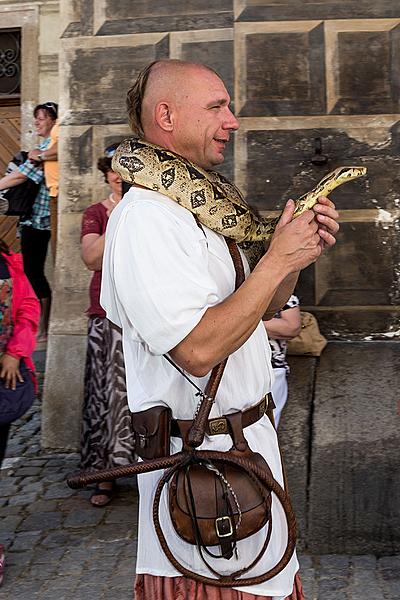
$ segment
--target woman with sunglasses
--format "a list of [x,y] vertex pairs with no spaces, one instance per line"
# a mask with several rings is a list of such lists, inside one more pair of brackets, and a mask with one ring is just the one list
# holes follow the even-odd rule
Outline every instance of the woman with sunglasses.
[[[134,462],[134,450],[126,392],[125,372],[120,331],[106,319],[105,312],[100,305],[101,272],[106,228],[109,215],[122,198],[122,182],[120,176],[111,169],[111,159],[119,144],[113,144],[105,150],[105,155],[99,158],[97,165],[109,185],[111,193],[102,201],[92,205],[86,209],[83,216],[81,234],[81,255],[85,264],[93,273],[90,285],[90,306],[88,310],[88,339],[85,378],[81,462],[83,469],[98,470]],[[110,502],[114,491],[112,482],[99,483],[90,499],[92,506],[104,506]]]
[[18,185],[28,178],[40,185],[32,209],[31,214],[21,218],[20,226],[21,248],[25,272],[41,304],[41,318],[38,337],[38,342],[46,342],[51,304],[51,289],[45,274],[45,265],[49,241],[51,236],[50,223],[50,198],[44,175],[43,164],[46,160],[54,160],[53,150],[48,148],[51,142],[50,134],[58,115],[58,105],[53,102],[47,102],[36,106],[33,112],[36,131],[37,135],[43,138],[35,150],[35,158],[32,150],[29,154],[31,158],[27,160],[11,173],[0,179],[0,191]]

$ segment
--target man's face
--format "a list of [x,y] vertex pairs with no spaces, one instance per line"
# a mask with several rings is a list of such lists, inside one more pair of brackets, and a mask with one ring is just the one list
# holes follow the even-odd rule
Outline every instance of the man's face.
[[183,87],[177,95],[176,108],[173,135],[173,150],[205,169],[211,169],[223,162],[225,147],[229,139],[231,131],[238,129],[238,122],[229,108],[230,98],[222,80],[215,74],[204,69],[193,71],[188,77]]
[[42,137],[48,137],[53,126],[55,122],[55,120],[46,110],[42,109],[38,109],[34,118],[34,123],[36,130],[37,134]]

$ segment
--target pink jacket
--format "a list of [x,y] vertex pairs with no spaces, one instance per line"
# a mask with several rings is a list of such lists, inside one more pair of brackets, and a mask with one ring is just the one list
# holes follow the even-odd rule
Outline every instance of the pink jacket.
[[40,316],[40,303],[31,286],[23,270],[23,263],[21,254],[17,253],[13,253],[10,255],[2,254],[7,263],[13,283],[12,304],[13,332],[11,337],[7,345],[5,352],[17,358],[23,358],[27,367],[34,375],[34,365],[31,356],[36,344],[36,337]]

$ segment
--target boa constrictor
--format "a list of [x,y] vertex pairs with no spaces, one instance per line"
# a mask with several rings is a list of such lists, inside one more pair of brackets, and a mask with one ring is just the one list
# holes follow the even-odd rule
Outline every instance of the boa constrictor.
[[[200,223],[225,236],[233,239],[247,249],[253,245],[248,242],[262,242],[261,253],[264,247],[263,242],[271,238],[280,217],[268,219],[257,216],[247,204],[238,188],[219,173],[202,169],[183,157],[176,154],[171,151],[135,138],[130,138],[123,141],[115,152],[112,163],[112,169],[117,172],[125,182],[136,184],[161,193],[175,201],[193,213],[198,219]],[[355,179],[366,174],[367,169],[363,167],[344,166],[336,169],[325,176],[316,187],[296,200],[295,217],[312,208],[320,196],[326,196],[341,184]]]

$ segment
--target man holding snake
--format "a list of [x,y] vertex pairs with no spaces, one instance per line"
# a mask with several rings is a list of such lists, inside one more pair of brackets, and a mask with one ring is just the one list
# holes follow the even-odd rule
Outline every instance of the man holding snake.
[[[129,405],[132,412],[142,411],[159,404],[171,407],[174,418],[193,419],[198,400],[191,385],[162,357],[166,353],[199,387],[204,388],[212,368],[229,355],[228,361],[210,417],[248,410],[270,391],[273,376],[269,345],[261,319],[278,311],[291,295],[301,270],[316,261],[326,247],[333,246],[338,228],[336,206],[327,198],[320,198],[315,207],[292,220],[295,203],[288,201],[265,254],[250,274],[242,252],[247,278],[238,290],[234,292],[235,272],[223,235],[205,226],[199,226],[190,211],[154,189],[134,184],[111,215],[106,236],[101,301],[109,319],[122,328]],[[128,109],[131,125],[136,137],[178,154],[205,170],[212,170],[223,162],[226,144],[239,125],[230,108],[230,98],[222,81],[214,71],[202,65],[172,60],[161,60],[151,64],[142,71],[128,94]],[[295,553],[280,574],[262,584],[225,590],[183,578],[162,553],[152,522],[152,499],[161,473],[157,471],[139,476],[140,507],[135,596],[138,600],[183,598],[241,600],[303,598]],[[244,430],[250,448],[265,457],[277,481],[283,486],[282,467],[275,430],[265,415]],[[162,522],[169,545],[179,562],[194,572],[209,575],[195,549],[176,535],[165,507]],[[252,574],[264,573],[278,561],[286,542],[285,518],[278,502],[273,501],[273,532],[268,550]],[[235,568],[247,563],[259,540],[256,534],[239,542]],[[223,435],[207,436],[202,448],[227,451],[231,446],[230,436]],[[171,437],[171,453],[179,451],[182,440]]]

